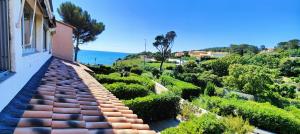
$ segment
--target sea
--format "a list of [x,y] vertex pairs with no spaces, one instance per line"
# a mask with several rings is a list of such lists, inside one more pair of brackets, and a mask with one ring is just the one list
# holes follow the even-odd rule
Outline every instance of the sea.
[[78,53],[78,60],[80,63],[89,64],[96,64],[109,65],[113,65],[114,62],[119,58],[123,58],[130,54],[131,53],[114,52],[102,51],[84,50],[80,50]]

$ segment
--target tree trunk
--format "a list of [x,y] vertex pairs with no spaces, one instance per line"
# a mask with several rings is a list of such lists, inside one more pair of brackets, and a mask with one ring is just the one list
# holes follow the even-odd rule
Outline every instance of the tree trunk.
[[75,54],[74,53],[75,58],[74,59],[76,63],[77,61],[77,57],[79,49],[78,46],[79,48],[79,38],[78,36],[76,40],[78,41],[76,41]]
[[160,66],[160,72],[162,72],[162,69],[164,61],[162,59]]

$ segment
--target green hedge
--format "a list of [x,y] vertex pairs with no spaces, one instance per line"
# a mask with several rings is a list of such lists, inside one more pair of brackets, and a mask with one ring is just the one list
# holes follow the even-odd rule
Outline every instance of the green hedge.
[[180,94],[183,99],[190,99],[194,97],[197,97],[201,94],[199,93],[203,93],[203,89],[202,91],[201,88],[194,85],[193,84],[178,80],[169,76],[165,76],[165,75],[160,78],[162,84],[168,88],[170,90],[178,94]]
[[133,99],[137,97],[143,97],[148,95],[152,92],[149,90],[144,86],[137,84],[128,84],[120,82],[116,82],[118,83],[109,84],[105,85],[106,89],[107,89],[117,97],[117,98],[122,99],[128,100],[129,99]]
[[151,81],[152,80],[146,77],[135,75],[131,75],[127,77],[122,77],[118,74],[117,73],[113,73],[109,75],[98,74],[94,76],[100,83],[105,84],[111,84],[116,82],[120,82],[128,84],[139,84],[144,86],[149,90],[153,91],[154,89],[155,83]]
[[170,93],[166,93],[164,94],[158,95],[154,94],[144,97],[140,97],[130,100],[126,100],[124,101],[125,105],[129,107],[136,114],[146,122],[163,120],[164,119],[175,118],[179,112],[179,103],[180,97],[175,95],[175,94]]
[[249,119],[249,122],[257,127],[278,133],[300,133],[300,119],[291,113],[284,110],[271,105],[268,103],[259,103],[251,101],[246,101],[234,99],[227,99],[216,97],[201,97],[200,99],[196,100],[194,100],[194,104],[198,104],[211,111],[215,111],[217,114],[222,115],[237,115],[241,116],[245,119]]
[[109,74],[115,72],[115,71],[112,67],[108,66],[100,65],[96,66],[98,65],[88,65],[86,66],[97,74]]

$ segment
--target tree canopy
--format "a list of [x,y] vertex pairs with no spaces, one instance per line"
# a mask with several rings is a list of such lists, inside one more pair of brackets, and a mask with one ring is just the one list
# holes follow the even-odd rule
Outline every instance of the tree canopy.
[[92,19],[89,13],[78,6],[70,2],[65,2],[60,5],[60,6],[57,10],[63,21],[64,22],[73,26],[77,28],[73,30],[73,37],[76,42],[75,51],[75,61],[77,61],[77,54],[79,50],[79,45],[88,42],[96,40],[97,36],[98,35],[102,33],[105,29],[105,25],[101,22],[99,22],[95,19]]
[[162,67],[164,62],[171,56],[171,51],[174,41],[174,40],[176,37],[177,36],[175,32],[173,31],[168,32],[166,35],[159,35],[155,37],[155,43],[154,41],[153,45],[158,51],[158,52],[155,57],[156,57],[157,60],[161,62],[160,67],[160,71],[162,71]]

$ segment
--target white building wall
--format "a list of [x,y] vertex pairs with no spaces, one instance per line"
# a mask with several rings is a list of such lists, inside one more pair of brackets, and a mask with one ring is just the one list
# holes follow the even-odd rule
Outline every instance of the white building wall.
[[[9,0],[9,7],[10,29],[10,40],[12,60],[12,70],[14,73],[12,76],[5,80],[0,83],[0,111],[7,105],[22,88],[29,80],[41,67],[41,66],[53,55],[49,54],[50,47],[48,45],[48,51],[42,51],[43,41],[42,27],[43,29],[42,17],[38,20],[37,27],[38,28],[37,33],[37,44],[36,42],[38,52],[36,53],[24,56],[22,54],[22,41],[21,28],[16,28],[16,24],[19,18],[19,15],[21,4],[20,0]],[[50,34],[48,34],[48,38],[52,38]]]

